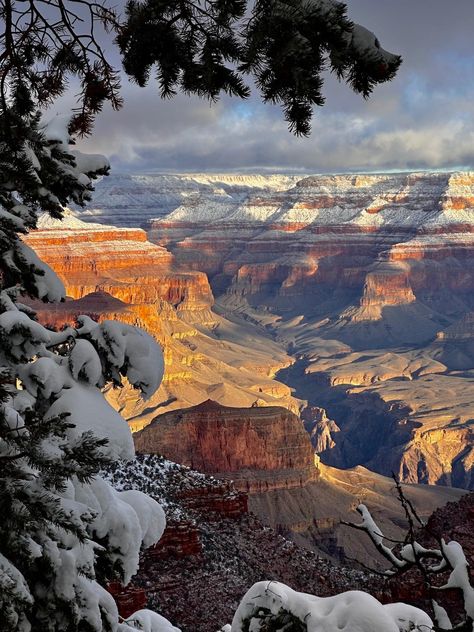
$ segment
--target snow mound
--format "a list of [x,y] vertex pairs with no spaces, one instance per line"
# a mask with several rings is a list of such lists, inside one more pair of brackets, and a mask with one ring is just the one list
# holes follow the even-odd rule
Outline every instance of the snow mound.
[[351,591],[330,597],[322,598],[295,591],[281,583],[273,581],[257,582],[245,595],[235,614],[231,628],[232,632],[241,632],[259,629],[259,619],[268,611],[275,616],[288,613],[307,625],[307,632],[333,632],[337,630],[343,632],[405,632],[409,630],[421,632],[432,629],[433,623],[429,616],[417,608],[403,604],[392,604],[385,606],[368,594],[360,591]]

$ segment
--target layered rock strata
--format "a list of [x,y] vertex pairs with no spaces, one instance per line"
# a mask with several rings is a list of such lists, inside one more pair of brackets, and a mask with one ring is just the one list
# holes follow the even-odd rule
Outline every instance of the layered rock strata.
[[129,420],[133,430],[143,427],[159,411],[195,404],[210,395],[225,404],[262,405],[279,403],[297,411],[298,403],[292,398],[290,388],[273,379],[276,371],[292,362],[286,353],[266,336],[254,342],[250,351],[246,339],[253,339],[249,326],[233,325],[211,311],[213,296],[205,274],[198,272],[180,272],[173,263],[173,257],[166,249],[149,243],[143,230],[84,223],[69,213],[63,222],[41,217],[38,230],[29,234],[25,240],[62,277],[69,298],[64,304],[48,305],[38,302],[32,304],[42,322],[57,327],[72,323],[79,314],[86,314],[97,320],[116,319],[145,329],[159,340],[164,350],[166,371],[162,386],[149,402],[143,403],[132,389],[109,390],[108,398]]
[[[356,556],[366,562],[374,557],[371,543],[341,525],[341,520],[351,516],[356,520],[355,508],[361,502],[367,503],[389,536],[394,538],[400,535],[400,526],[404,524],[403,510],[397,500],[392,480],[359,467],[345,472],[323,465],[313,453],[309,436],[299,417],[282,408],[274,407],[244,409],[224,407],[210,400],[194,407],[161,415],[134,437],[136,449],[142,453],[158,454],[218,478],[232,479],[233,485],[249,494],[248,506],[262,521],[302,546],[324,551],[328,556],[338,559]],[[425,518],[438,506],[463,495],[461,490],[414,485],[407,488],[407,493]],[[312,410],[312,420],[318,411]]]
[[213,401],[208,400],[197,406],[182,410],[169,412],[157,417],[145,428],[133,436],[138,452],[160,454],[169,459],[205,473],[231,479],[238,488],[250,492],[265,491],[273,489],[300,487],[317,478],[318,472],[314,464],[314,457],[308,437],[298,416],[283,408],[271,407],[245,409],[222,406]]
[[[474,340],[468,315],[474,311],[474,177],[473,173],[447,172],[296,177],[276,176],[166,176],[125,179],[110,201],[96,204],[94,218],[109,216],[114,205],[126,209],[128,190],[140,188],[151,201],[145,214],[136,214],[137,225],[157,206],[159,218],[150,224],[149,238],[169,250],[184,269],[207,272],[218,302],[213,312],[245,333],[250,355],[262,335],[297,358],[297,366],[277,376],[295,389],[298,398],[325,409],[338,429],[319,426],[321,457],[328,464],[346,467],[361,464],[387,474],[390,467],[407,481],[473,486],[470,419],[474,418],[473,400]],[[216,377],[207,379],[206,395],[185,401],[185,388],[178,396],[183,405],[192,405],[208,397],[230,405],[252,405],[248,381],[243,389],[229,389],[229,380]],[[274,381],[254,390],[256,403],[272,403]],[[175,385],[189,378],[189,369],[174,372]],[[222,320],[215,332],[235,337]],[[133,415],[129,401],[117,403]],[[289,402],[288,391],[277,403]],[[256,332],[250,345],[249,326]],[[220,357],[225,353],[221,338]],[[219,336],[212,334],[213,345]]]
[[250,194],[230,210],[223,199],[214,197],[207,207],[202,199],[194,215],[185,201],[168,215],[152,222],[149,236],[156,244],[166,240],[177,259],[195,270],[206,270],[219,300],[219,308],[224,315],[241,314],[268,328],[306,366],[303,377],[292,371],[278,376],[297,389],[296,393],[312,405],[326,407],[337,428],[320,427],[322,459],[341,468],[362,464],[388,475],[392,469],[404,480],[473,487],[473,440],[470,421],[474,416],[472,372],[474,368],[474,346],[469,315],[474,309],[474,172],[364,175],[318,176],[303,178],[286,190]]
[[[380,317],[376,308],[372,315],[367,307],[411,303],[419,290],[430,289],[430,278],[439,274],[438,267],[425,260],[443,261],[449,266],[451,257],[464,259],[472,246],[473,221],[470,213],[473,198],[473,175],[456,173],[417,173],[367,176],[323,176],[303,178],[285,190],[251,193],[231,205],[224,196],[206,197],[204,192],[196,199],[186,200],[165,216],[151,223],[150,238],[157,243],[169,244],[176,257],[192,268],[206,271],[218,288],[225,277],[235,293],[242,292],[251,297],[272,287],[282,305],[286,305],[289,296],[298,296],[307,288],[321,289],[324,285],[356,290],[361,296],[361,307],[365,309],[365,319],[373,320]],[[453,281],[467,290],[464,279],[452,269]]]
[[64,221],[41,217],[38,223],[38,230],[29,233],[25,239],[43,261],[49,264],[65,283],[68,295],[77,300],[93,292],[104,292],[128,304],[158,304],[163,301],[175,307],[177,311],[199,311],[209,309],[213,303],[213,298],[205,273],[182,273],[173,268],[173,256],[169,251],[148,241],[145,231],[138,229],[129,229],[97,224],[85,224],[68,213]]
[[276,190],[285,190],[300,178],[295,176],[222,174],[218,175],[206,174],[189,174],[181,175],[165,174],[133,175],[113,174],[97,183],[91,209],[77,209],[84,221],[108,223],[124,227],[134,227],[146,225],[150,219],[166,215],[184,203],[198,207],[203,198],[215,200],[221,202],[225,200],[227,208],[237,205],[250,194],[257,192],[264,195]]

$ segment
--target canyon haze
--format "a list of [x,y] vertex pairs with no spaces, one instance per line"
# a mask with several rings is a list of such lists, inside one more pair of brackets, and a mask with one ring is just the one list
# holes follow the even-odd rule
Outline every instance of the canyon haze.
[[463,172],[317,176],[208,174],[129,176],[114,175],[98,183],[92,209],[71,214],[63,225],[45,222],[27,241],[63,276],[71,300],[44,316],[57,324],[82,311],[103,318],[116,316],[149,329],[163,342],[168,368],[164,384],[152,401],[141,405],[130,389],[110,392],[111,401],[127,416],[133,429],[140,430],[161,413],[211,399],[227,406],[282,406],[293,412],[300,411],[314,446],[325,466],[343,468],[362,466],[388,476],[393,470],[403,481],[473,488],[474,350],[474,174]]

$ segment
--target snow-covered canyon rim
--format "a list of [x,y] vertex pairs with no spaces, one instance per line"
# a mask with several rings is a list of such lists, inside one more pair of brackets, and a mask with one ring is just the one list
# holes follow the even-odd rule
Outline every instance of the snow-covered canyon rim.
[[374,174],[317,175],[313,176],[270,174],[177,174],[131,175],[117,174],[104,178],[98,183],[89,209],[79,212],[82,220],[116,225],[167,228],[169,224],[190,224],[194,226],[211,222],[223,225],[262,225],[270,229],[297,230],[307,227],[342,226],[363,232],[397,228],[436,233],[440,227],[450,226],[450,230],[469,232],[474,223],[474,172],[450,171],[446,172],[413,172]]

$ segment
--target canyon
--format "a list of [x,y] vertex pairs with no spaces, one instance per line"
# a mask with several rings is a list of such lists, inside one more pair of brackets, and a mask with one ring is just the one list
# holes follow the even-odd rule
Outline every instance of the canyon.
[[[322,597],[337,594],[344,590],[365,590],[384,602],[402,601],[430,610],[430,599],[419,576],[413,570],[401,577],[383,580],[380,576],[348,565],[335,563],[319,551],[310,550],[286,539],[276,530],[265,525],[246,505],[255,494],[237,491],[232,481],[223,481],[154,455],[139,455],[134,462],[110,464],[102,474],[118,489],[139,489],[162,503],[167,519],[167,526],[163,536],[156,546],[142,552],[139,572],[126,588],[115,582],[107,587],[115,597],[121,616],[126,617],[137,607],[155,607],[176,622],[184,632],[207,632],[215,627],[215,622],[230,621],[241,596],[251,584],[264,578],[283,582]],[[439,546],[431,537],[453,538],[461,543],[469,561],[473,560],[473,540],[472,533],[474,496],[471,492],[437,510],[417,534],[418,540],[426,546]],[[456,617],[460,601],[456,590],[443,592],[442,601]],[[406,485],[404,490],[408,497],[419,500],[416,487],[426,494],[430,487]],[[373,510],[376,491],[368,489],[362,498]],[[365,561],[372,568],[376,563],[372,545],[368,545]],[[357,515],[351,510],[343,518],[357,521]],[[361,481],[367,483],[369,479],[362,474]],[[384,528],[391,524],[387,519]],[[403,524],[398,518],[398,528]]]
[[278,371],[292,362],[291,357],[268,336],[257,335],[247,323],[233,324],[211,310],[214,300],[206,275],[200,272],[182,272],[174,264],[172,254],[164,248],[150,243],[144,230],[85,223],[69,212],[63,221],[41,217],[38,229],[24,238],[43,260],[52,267],[64,282],[68,299],[62,304],[45,304],[38,301],[30,303],[41,321],[55,327],[74,322],[77,315],[86,314],[97,320],[116,319],[145,329],[160,341],[163,348],[166,368],[163,382],[159,390],[145,403],[137,397],[136,391],[126,385],[121,389],[109,389],[107,398],[128,420],[133,431],[139,429],[151,421],[156,413],[199,403],[210,396],[224,404],[257,405],[282,405],[296,412],[301,404],[291,395],[291,388],[273,378]]
[[115,594],[122,617],[126,615],[134,605],[143,605],[144,600],[151,607],[158,609],[177,624],[185,632],[206,632],[231,619],[239,600],[249,586],[263,578],[280,581],[322,596],[328,596],[351,588],[370,590],[379,580],[365,571],[336,564],[315,551],[300,546],[283,537],[247,510],[245,493],[236,491],[231,481],[224,482],[153,455],[140,455],[134,462],[112,464],[104,474],[117,489],[138,489],[152,496],[162,504],[167,518],[167,528],[161,541],[153,548],[143,552],[139,572],[125,589],[117,585],[109,586],[109,590]]
[[[151,224],[150,238],[158,243],[162,224],[165,228],[167,245],[182,262],[199,261],[198,268],[207,272],[223,313],[247,313],[268,330],[297,358],[299,364],[280,375],[300,397],[326,409],[339,428],[331,434],[334,445],[320,454],[325,463],[343,468],[362,464],[385,475],[394,471],[405,481],[452,484],[469,488],[473,486],[472,375],[474,360],[471,351],[474,272],[472,254],[474,176],[462,173],[314,177],[304,178],[287,191],[249,197],[238,208],[207,223],[183,206]],[[206,260],[206,241],[214,243],[221,260]],[[193,220],[184,225],[185,216]]]
[[[315,448],[326,466],[350,468],[363,466],[388,476],[393,470],[403,481],[474,488],[473,471],[474,270],[472,253],[474,228],[474,174],[465,172],[437,172],[322,176],[210,174],[114,176],[99,182],[92,209],[74,214],[84,222],[80,231],[99,231],[97,222],[118,224],[115,241],[128,244],[129,262],[119,271],[110,255],[106,275],[90,238],[82,249],[85,265],[98,267],[96,282],[88,283],[54,258],[52,250],[66,255],[66,249],[31,243],[62,275],[75,301],[88,300],[91,311],[96,291],[105,308],[98,317],[108,317],[106,308],[161,335],[169,365],[162,391],[144,407],[127,387],[109,395],[136,431],[167,410],[192,406],[209,398],[227,406],[281,405],[294,412],[302,411]],[[52,237],[63,229],[43,226],[40,231]],[[135,251],[144,253],[138,267],[132,265]],[[60,309],[75,309],[72,300]]]

